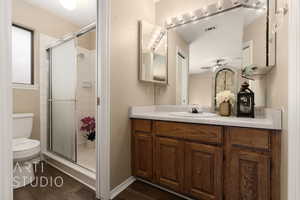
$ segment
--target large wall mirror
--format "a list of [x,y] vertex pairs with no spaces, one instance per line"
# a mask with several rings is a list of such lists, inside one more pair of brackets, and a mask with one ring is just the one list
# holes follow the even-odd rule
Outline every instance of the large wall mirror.
[[[275,65],[275,36],[272,31],[270,19],[275,13],[275,0],[246,0],[242,1],[234,0],[161,0],[155,2],[155,27],[159,26],[166,29],[168,33],[167,51],[164,52],[166,56],[168,86],[157,86],[159,91],[156,96],[156,104],[195,104],[215,108],[215,95],[223,90],[230,90],[236,94],[243,80],[242,73],[245,68],[249,69],[263,69],[270,68]],[[265,94],[265,87],[264,78],[257,80],[247,80],[255,90],[259,90],[260,94]],[[265,97],[258,95],[259,106],[265,106]],[[140,67],[141,72],[145,74],[145,62]],[[141,43],[145,43],[146,39],[141,36]],[[142,54],[145,60],[146,55]]]

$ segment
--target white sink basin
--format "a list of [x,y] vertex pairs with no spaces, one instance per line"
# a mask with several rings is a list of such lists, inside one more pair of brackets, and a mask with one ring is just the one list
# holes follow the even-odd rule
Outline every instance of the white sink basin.
[[199,118],[203,118],[216,117],[217,115],[217,114],[205,112],[201,113],[197,113],[183,112],[174,112],[170,113],[170,115],[175,116],[184,117]]

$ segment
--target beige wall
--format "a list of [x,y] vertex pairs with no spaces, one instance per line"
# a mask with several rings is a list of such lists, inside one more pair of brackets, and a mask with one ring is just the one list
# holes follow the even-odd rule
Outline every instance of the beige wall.
[[189,92],[188,90],[189,98],[189,104],[198,104],[202,106],[206,106],[210,107],[212,104],[212,93],[213,77],[212,73],[207,72],[209,73],[195,74],[191,74],[189,77]]
[[130,121],[128,117],[128,110],[130,106],[143,105],[151,105],[154,103],[153,90],[153,84],[144,84],[138,81],[138,20],[146,20],[150,22],[154,22],[154,7],[153,0],[129,0],[125,1],[113,0],[111,2],[111,85],[111,158],[111,187],[112,189],[124,181],[131,176],[131,140]]
[[[21,0],[12,0],[12,16],[13,22],[35,30],[35,68],[34,72],[35,76],[35,82],[38,87],[39,81],[39,51],[38,47],[39,37],[39,33],[43,33],[52,37],[59,38],[66,34],[73,32],[79,29],[79,27],[45,10],[31,5],[26,3]],[[40,137],[40,121],[39,117],[40,107],[39,95],[40,93],[39,89],[13,89],[13,112],[16,113],[22,112],[20,113],[27,112],[34,113],[35,117],[34,120],[32,138],[39,139]]]
[[159,105],[175,105],[176,103],[176,99],[178,99],[178,95],[176,95],[176,87],[177,83],[176,79],[177,55],[177,49],[179,49],[184,52],[188,60],[189,54],[189,47],[187,43],[182,39],[176,31],[168,31],[168,85],[164,86],[157,86],[156,99],[155,103]]
[[254,22],[247,26],[244,30],[243,41],[246,42],[253,41],[253,62],[255,65],[264,66],[266,63],[266,52],[265,54],[266,46],[266,16],[264,15],[255,20]]
[[78,46],[89,50],[95,50],[96,48],[96,30],[92,30],[94,31],[91,31],[79,37],[78,36],[77,43],[78,41]]
[[[285,16],[284,22],[277,35],[277,65],[271,72],[268,76],[267,101],[268,107],[283,108],[283,120],[282,143],[282,150],[281,173],[281,200],[288,200],[287,193],[287,180],[288,176],[287,172],[288,146],[288,89],[288,16]],[[278,0],[279,6],[280,9],[282,3],[286,1],[282,0]]]

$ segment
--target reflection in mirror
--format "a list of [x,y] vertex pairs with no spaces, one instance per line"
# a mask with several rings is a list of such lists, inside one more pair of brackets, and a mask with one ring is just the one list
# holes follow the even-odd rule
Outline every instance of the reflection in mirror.
[[213,98],[214,102],[213,106],[216,107],[216,101],[215,101],[217,94],[218,94],[223,91],[230,91],[234,94],[237,92],[236,89],[237,82],[236,77],[237,73],[236,70],[224,67],[224,68],[219,69],[215,74],[214,76],[215,78],[215,82],[214,94]]
[[[206,7],[203,2],[191,0],[186,1],[180,0],[176,1],[166,0],[160,0],[155,5],[156,24],[165,24],[168,30],[168,79],[169,85],[164,88],[160,86],[156,96],[156,104],[196,104],[213,108],[215,107],[215,98],[216,94],[224,90],[230,90],[236,94],[239,88],[243,78],[241,73],[245,67],[256,69],[268,68],[267,66],[273,63],[270,54],[274,53],[268,37],[268,14],[269,4],[273,4],[273,1],[262,1],[250,0],[245,4],[232,4],[232,1],[224,0],[224,4],[220,5],[215,1],[206,2]],[[253,90],[260,90],[259,96],[265,96],[265,82],[260,80],[254,80],[249,82]],[[261,106],[265,106],[262,101]]]
[[[222,15],[213,16],[207,20],[178,27],[169,32],[175,32],[182,42],[182,45],[187,47],[189,56],[188,65],[188,74],[181,73],[185,70],[176,69],[176,84],[181,84],[181,93],[182,99],[186,95],[189,100],[187,103],[192,104],[197,104],[211,107],[215,107],[215,100],[216,94],[224,90],[228,89],[235,93],[236,93],[236,86],[237,82],[235,77],[237,69],[241,68],[242,62],[242,50],[243,21],[242,12],[239,8]],[[189,83],[182,82],[178,77],[188,76]],[[188,84],[188,88],[185,89],[184,84]],[[178,104],[184,104],[184,102],[177,103]]]
[[253,66],[260,67],[264,67],[268,65],[267,60],[268,53],[267,48],[267,12],[256,13],[258,12],[254,9],[246,9],[245,7],[244,11],[246,16],[244,21],[243,38],[243,67]]
[[140,46],[141,44],[140,51],[140,81],[151,82],[166,84],[167,82],[167,31],[158,26],[155,26],[145,21],[140,21]]
[[228,90],[234,92],[235,92],[235,84],[234,86],[235,81],[234,74],[235,74],[231,69],[225,68],[216,73],[215,80],[215,94],[217,94],[223,91]]

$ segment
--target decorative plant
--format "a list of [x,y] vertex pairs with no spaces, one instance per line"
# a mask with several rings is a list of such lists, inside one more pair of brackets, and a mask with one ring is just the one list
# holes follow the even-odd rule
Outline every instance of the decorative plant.
[[95,140],[96,135],[95,126],[96,128],[95,119],[94,117],[86,117],[82,119],[81,118],[82,125],[80,130],[83,131],[85,131],[85,136],[88,140],[93,141]]
[[225,91],[219,92],[216,97],[216,101],[218,108],[220,105],[220,104],[228,102],[229,103],[232,105],[234,105],[235,100],[235,96],[234,93],[230,92],[232,91],[226,90]]

